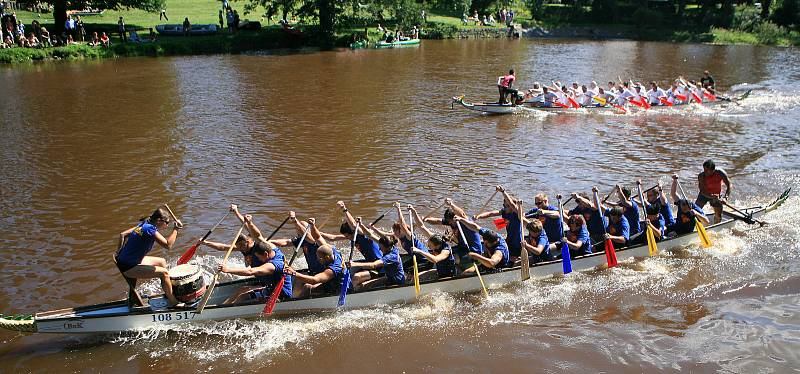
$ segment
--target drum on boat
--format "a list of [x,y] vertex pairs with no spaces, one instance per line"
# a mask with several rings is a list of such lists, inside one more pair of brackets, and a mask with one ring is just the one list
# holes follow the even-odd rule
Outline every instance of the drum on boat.
[[174,296],[179,300],[183,302],[193,302],[202,297],[206,290],[206,285],[200,266],[191,264],[183,264],[175,267],[169,270],[169,276],[171,280]]

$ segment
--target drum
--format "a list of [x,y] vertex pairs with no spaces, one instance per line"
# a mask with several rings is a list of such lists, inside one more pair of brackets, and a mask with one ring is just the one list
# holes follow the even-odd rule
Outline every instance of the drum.
[[169,270],[169,276],[171,280],[173,292],[174,296],[180,301],[190,303],[195,301],[202,297],[206,290],[205,280],[202,274],[202,270],[198,265],[190,264],[183,264],[175,267]]

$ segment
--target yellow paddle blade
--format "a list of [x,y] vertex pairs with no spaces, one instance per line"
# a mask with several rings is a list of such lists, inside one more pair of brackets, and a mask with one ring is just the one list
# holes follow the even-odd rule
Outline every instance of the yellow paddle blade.
[[652,229],[649,225],[647,226],[646,235],[647,241],[649,254],[650,256],[654,256],[658,254],[658,249],[654,235],[652,231]]
[[478,263],[473,263],[474,268],[482,287],[484,293],[487,298],[488,298],[488,291],[483,280],[478,267],[477,264]]
[[418,265],[417,260],[415,255],[412,256],[413,262],[413,270],[414,284],[415,292],[416,296],[419,296],[420,292],[420,287],[419,276]]
[[702,223],[698,220],[696,220],[696,224],[695,228],[698,233],[700,239],[701,245],[705,248],[709,248],[712,244],[712,243],[706,232],[705,228]]
[[602,105],[606,105],[607,101],[606,99],[596,96],[591,97],[600,104]]

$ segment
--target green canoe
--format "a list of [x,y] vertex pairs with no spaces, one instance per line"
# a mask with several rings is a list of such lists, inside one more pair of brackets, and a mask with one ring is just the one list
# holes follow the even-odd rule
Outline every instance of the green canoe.
[[397,41],[390,43],[384,42],[386,41],[381,41],[376,43],[376,48],[389,48],[399,46],[416,45],[420,44],[420,39],[412,39],[408,40],[402,41]]

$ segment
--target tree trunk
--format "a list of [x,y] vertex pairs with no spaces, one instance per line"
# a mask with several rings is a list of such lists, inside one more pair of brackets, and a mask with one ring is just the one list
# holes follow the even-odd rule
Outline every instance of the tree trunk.
[[65,23],[67,19],[66,10],[66,0],[54,0],[53,5],[54,9],[53,11],[54,23],[54,27],[55,35],[60,38],[62,33],[65,28]]
[[686,3],[686,0],[679,0],[677,3],[676,15],[680,18],[683,17],[684,12]]
[[334,1],[336,0],[318,0],[319,17],[320,27],[321,32],[328,38],[332,38],[334,31],[335,6]]

